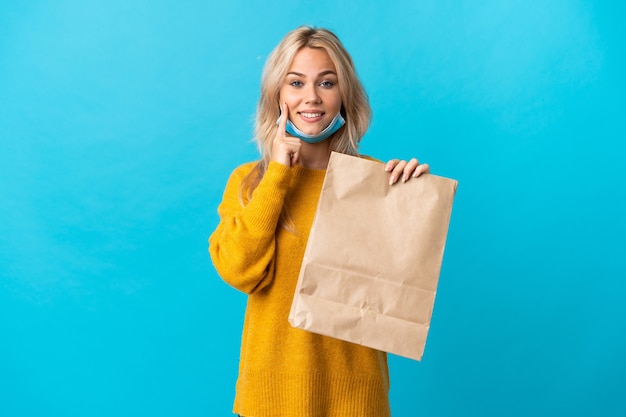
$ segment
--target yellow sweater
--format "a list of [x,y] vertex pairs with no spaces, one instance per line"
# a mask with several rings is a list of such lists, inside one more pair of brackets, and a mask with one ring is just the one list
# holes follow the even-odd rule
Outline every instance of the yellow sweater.
[[[215,268],[223,279],[235,288],[249,294],[243,332],[239,371],[233,412],[249,417],[385,417],[390,415],[388,399],[389,384],[386,354],[369,348],[293,328],[287,321],[309,232],[313,219],[325,174],[324,170],[311,170],[298,166],[290,168],[271,161],[267,171],[249,201],[243,207],[239,200],[239,189],[242,180],[256,163],[247,163],[234,170],[228,182],[219,209],[220,223],[209,239],[209,249]],[[288,211],[296,232],[290,232],[279,226],[279,216],[284,205]]]

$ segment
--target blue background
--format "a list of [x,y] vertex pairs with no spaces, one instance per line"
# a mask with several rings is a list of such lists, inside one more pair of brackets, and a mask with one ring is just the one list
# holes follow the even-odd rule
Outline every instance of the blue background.
[[267,55],[286,32],[304,23],[328,27],[338,34],[352,54],[376,114],[361,151],[381,159],[416,156],[430,163],[433,173],[458,179],[459,183],[429,339],[422,363],[391,356],[393,416],[626,416],[626,255],[624,210],[626,169],[624,3],[608,1],[375,1],[259,2],[41,0],[0,2],[0,416],[227,416],[232,406],[245,297],[223,283],[212,269],[206,241],[218,221],[216,211],[228,174],[238,164],[258,157],[250,140],[262,66]]

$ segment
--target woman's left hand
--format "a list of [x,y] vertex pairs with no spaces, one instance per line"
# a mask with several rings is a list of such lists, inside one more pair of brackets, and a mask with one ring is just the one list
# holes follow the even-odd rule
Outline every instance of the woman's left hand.
[[429,173],[429,168],[428,164],[420,164],[416,158],[413,158],[408,161],[397,159],[393,159],[387,162],[385,166],[385,171],[390,173],[389,185],[392,185],[399,181],[405,182],[412,178],[417,177],[422,174]]

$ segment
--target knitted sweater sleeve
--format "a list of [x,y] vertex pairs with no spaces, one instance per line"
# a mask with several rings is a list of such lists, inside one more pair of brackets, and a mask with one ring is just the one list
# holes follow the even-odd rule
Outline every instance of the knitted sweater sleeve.
[[209,238],[209,251],[215,268],[224,281],[240,291],[250,294],[260,290],[268,285],[273,277],[275,246],[275,234],[291,177],[289,168],[276,162],[270,162],[267,170],[247,203],[243,206],[239,198],[239,191],[242,180],[248,172],[240,168],[235,170],[228,181],[222,201],[218,208],[220,221],[216,229]]

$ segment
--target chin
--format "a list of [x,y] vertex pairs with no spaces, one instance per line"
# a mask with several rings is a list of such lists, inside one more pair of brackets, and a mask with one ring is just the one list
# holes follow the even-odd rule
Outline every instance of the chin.
[[302,131],[308,135],[313,135],[311,136],[319,135],[321,132],[321,130],[316,130],[312,131]]
[[308,135],[317,135],[324,129],[317,128],[319,129],[312,129],[310,126],[308,129],[304,129],[301,127],[296,125],[297,128],[304,133]]

